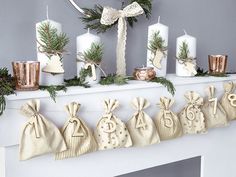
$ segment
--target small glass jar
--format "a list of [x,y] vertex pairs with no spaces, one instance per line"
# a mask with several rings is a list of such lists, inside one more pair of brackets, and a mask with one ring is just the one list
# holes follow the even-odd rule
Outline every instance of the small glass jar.
[[12,64],[14,76],[16,88],[16,90],[23,91],[29,91],[38,90],[39,88],[39,80],[40,66],[40,62],[36,61],[13,61]]
[[149,81],[155,78],[156,77],[156,73],[153,67],[142,67],[138,68],[135,68],[133,75],[135,80],[148,81]]
[[221,74],[225,74],[227,65],[227,60],[228,56],[226,55],[210,55],[208,56],[209,68],[209,74],[214,75]]

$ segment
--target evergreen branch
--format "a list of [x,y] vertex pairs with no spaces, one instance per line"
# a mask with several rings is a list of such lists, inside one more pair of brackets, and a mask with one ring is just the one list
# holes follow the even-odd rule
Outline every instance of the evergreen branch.
[[107,76],[107,77],[102,78],[100,82],[98,82],[102,85],[112,85],[110,84],[122,85],[127,84],[127,79],[122,76],[121,76],[114,74],[110,74],[108,75]]
[[12,94],[16,93],[15,92],[14,90],[15,88],[14,79],[9,73],[8,69],[6,68],[0,68],[0,116],[1,116],[6,108],[6,103],[5,96]]
[[164,53],[167,49],[167,46],[165,46],[165,41],[160,35],[160,31],[156,32],[152,35],[150,42],[149,40],[149,43],[148,48],[151,52],[155,54],[157,50],[158,50]]
[[154,79],[149,82],[153,82],[158,83],[160,84],[167,88],[168,92],[172,94],[174,97],[176,89],[175,88],[172,82],[163,77],[155,77]]
[[103,54],[103,44],[97,43],[99,44],[95,43],[92,43],[90,49],[89,49],[83,53],[83,55],[85,59],[86,60],[91,61],[97,64],[100,64],[102,60]]
[[67,90],[66,86],[62,85],[57,85],[59,86],[40,86],[40,87],[39,89],[44,91],[44,90],[48,91],[49,94],[53,101],[56,103],[57,92],[59,91],[63,91],[66,92]]
[[82,82],[80,78],[78,78],[75,76],[74,78],[66,80],[63,81],[65,81],[65,85],[66,87],[75,86],[83,86],[81,87],[89,88],[89,84],[88,86],[87,83]]
[[38,29],[39,37],[39,42],[38,40],[39,46],[39,51],[46,54],[51,55],[57,54],[62,55],[63,52],[65,52],[65,46],[69,43],[69,39],[66,35],[65,33],[59,33],[58,35],[58,30],[51,25],[50,22],[45,22],[40,25]]
[[178,54],[178,59],[188,59],[189,57],[189,49],[188,45],[186,41],[183,41],[182,45],[180,47],[179,45],[180,51]]

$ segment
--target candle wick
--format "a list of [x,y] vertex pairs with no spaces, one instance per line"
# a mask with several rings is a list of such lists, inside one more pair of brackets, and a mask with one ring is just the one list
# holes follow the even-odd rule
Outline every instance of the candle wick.
[[160,23],[160,15],[158,18],[158,23]]
[[49,9],[48,11],[48,4],[46,7],[46,16],[48,21],[49,19],[49,11],[48,13]]
[[185,29],[183,29],[183,30],[185,34],[186,36],[187,34],[187,33]]

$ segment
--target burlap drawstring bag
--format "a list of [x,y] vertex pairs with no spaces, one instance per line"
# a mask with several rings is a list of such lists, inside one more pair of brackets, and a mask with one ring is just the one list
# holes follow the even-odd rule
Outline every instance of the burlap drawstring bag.
[[49,153],[55,153],[64,151],[67,149],[66,144],[60,132],[56,126],[39,113],[40,105],[40,101],[38,100],[32,100],[24,104],[21,108],[21,113],[27,117],[28,119],[26,123],[23,127],[21,131],[20,145],[19,150],[19,156],[20,160],[26,160],[34,157],[37,156]]
[[150,105],[148,101],[146,99],[139,97],[137,98],[136,98],[132,101],[132,105],[133,107],[136,111],[132,117],[127,123],[127,127],[130,133],[133,144],[133,146],[144,146],[153,144],[161,142],[155,125],[153,121],[143,110],[144,109],[145,109]]
[[214,86],[209,86],[206,91],[207,91],[208,97],[207,97],[205,102],[202,108],[204,115],[205,115],[206,125],[207,128],[215,128],[223,126],[225,126],[228,124],[227,115],[225,111],[221,105],[218,101],[217,97],[215,97],[215,90],[216,90]]
[[160,105],[160,111],[157,115],[155,121],[159,134],[161,140],[167,140],[176,138],[182,136],[182,127],[178,117],[177,116],[177,115],[170,110],[170,107],[174,104],[174,100],[165,97],[161,97],[159,107]]
[[201,109],[201,107],[203,104],[203,99],[198,93],[191,91],[189,91],[184,95],[188,103],[179,114],[179,116],[182,126],[184,135],[185,134],[192,134],[205,133],[206,131],[205,118],[203,113]]
[[231,81],[227,83],[224,83],[224,88],[225,92],[223,96],[222,97],[220,102],[222,106],[227,114],[228,121],[229,120],[235,120],[236,118],[236,94],[234,94],[235,88],[236,88],[235,84]]
[[124,147],[128,147],[132,146],[132,142],[128,129],[127,129],[125,124],[112,113],[119,105],[118,100],[109,99],[104,101],[105,113],[99,121],[96,128],[95,133],[95,137],[98,144],[99,150],[113,149],[118,148]]
[[69,103],[71,104],[66,105],[66,110],[69,115],[69,118],[62,129],[62,134],[65,140],[68,149],[66,151],[60,152],[56,154],[56,159],[59,160],[71,157],[76,157],[86,153],[93,152],[97,150],[97,144],[95,140],[92,132],[83,120],[81,119],[76,115],[80,108],[80,104],[75,102]]

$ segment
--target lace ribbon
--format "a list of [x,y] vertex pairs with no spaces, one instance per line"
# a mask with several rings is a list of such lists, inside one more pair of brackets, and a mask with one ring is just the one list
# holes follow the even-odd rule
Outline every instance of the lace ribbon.
[[125,18],[128,17],[134,17],[140,15],[144,13],[144,11],[140,5],[136,2],[133,2],[133,3],[129,5],[122,10],[117,10],[110,7],[104,7],[103,10],[100,22],[104,25],[111,25],[115,23],[118,19],[118,37],[116,53],[117,57],[117,75],[121,75],[124,76],[126,75],[126,71],[125,52],[126,45],[127,29],[127,23]]

